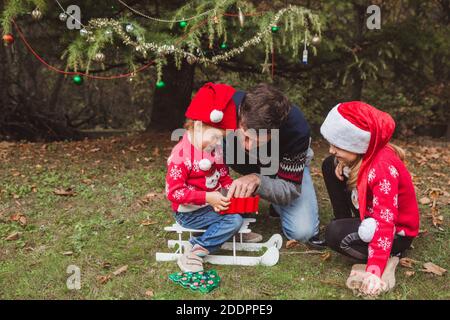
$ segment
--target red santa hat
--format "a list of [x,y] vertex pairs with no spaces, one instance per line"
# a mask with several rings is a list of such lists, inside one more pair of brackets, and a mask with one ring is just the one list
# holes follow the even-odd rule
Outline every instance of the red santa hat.
[[362,163],[359,170],[357,184],[359,209],[362,220],[366,210],[367,177],[369,169],[373,159],[379,150],[386,146],[394,133],[395,127],[395,123],[393,119],[389,114],[379,110],[372,106],[360,101],[352,101],[338,104],[330,111],[320,129],[321,133],[328,142],[342,149],[359,154],[363,154]]
[[185,114],[186,117],[193,120],[199,120],[211,126],[222,129],[237,129],[237,120],[236,107],[232,99],[233,96],[236,90],[232,87],[228,85],[222,84],[207,83],[201,88],[193,98]]

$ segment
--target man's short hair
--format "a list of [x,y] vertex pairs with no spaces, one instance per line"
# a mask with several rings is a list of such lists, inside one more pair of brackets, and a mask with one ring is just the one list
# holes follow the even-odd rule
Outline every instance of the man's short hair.
[[239,123],[245,130],[252,129],[258,130],[261,129],[280,129],[283,122],[286,119],[291,108],[291,104],[289,100],[282,92],[270,85],[262,83],[249,90],[243,100],[240,107]]

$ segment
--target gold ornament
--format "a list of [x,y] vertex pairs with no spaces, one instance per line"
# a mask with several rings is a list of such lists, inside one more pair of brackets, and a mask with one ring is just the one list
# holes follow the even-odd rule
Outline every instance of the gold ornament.
[[34,20],[39,20],[41,19],[43,15],[39,8],[35,8],[32,12],[31,15]]
[[101,52],[99,52],[95,54],[94,59],[95,61],[100,62],[104,62],[105,60],[105,54]]

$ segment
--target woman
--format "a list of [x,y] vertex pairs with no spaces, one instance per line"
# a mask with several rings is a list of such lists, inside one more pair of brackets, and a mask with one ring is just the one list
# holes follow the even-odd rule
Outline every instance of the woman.
[[[322,168],[325,182],[336,218],[328,225],[325,236],[327,245],[337,252],[367,263],[365,270],[353,271],[350,276],[360,279],[359,292],[369,295],[376,295],[394,286],[381,279],[392,278],[395,268],[385,268],[391,255],[399,255],[411,246],[412,239],[417,236],[419,228],[419,212],[414,188],[411,177],[403,162],[404,151],[390,143],[396,124],[390,115],[362,102],[354,101],[339,104],[330,111],[321,128],[321,133],[330,144],[331,156],[324,160]],[[385,276],[385,270],[393,274]]]

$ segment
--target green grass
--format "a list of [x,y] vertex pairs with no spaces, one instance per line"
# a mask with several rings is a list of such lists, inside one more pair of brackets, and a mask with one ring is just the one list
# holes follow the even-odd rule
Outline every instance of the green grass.
[[[222,278],[220,288],[208,294],[194,293],[169,282],[167,274],[178,271],[177,264],[155,262],[156,251],[167,251],[166,242],[175,235],[164,232],[163,227],[172,222],[170,205],[162,196],[147,203],[139,201],[149,192],[164,194],[165,159],[171,148],[166,136],[138,136],[76,142],[63,142],[48,144],[16,144],[0,155],[2,165],[0,169],[0,299],[148,299],[144,292],[152,289],[155,299],[356,299],[344,284],[353,262],[334,253],[324,262],[319,255],[301,253],[304,248],[282,249],[279,263],[273,267],[206,266],[216,269]],[[407,253],[409,257],[424,262],[431,261],[448,270],[449,264],[449,237],[448,224],[450,213],[449,205],[439,200],[440,212],[444,217],[443,231],[433,227],[430,219],[425,214],[430,212],[430,207],[422,206],[421,229],[429,230],[414,241],[414,248]],[[381,299],[450,299],[448,275],[440,277],[420,272],[421,265],[417,265],[413,276],[407,278],[404,267],[397,268],[397,287]],[[449,170],[445,161],[432,169],[428,166],[420,165],[412,159],[408,165],[419,180],[418,198],[426,195],[427,189],[433,187],[448,188]],[[322,143],[315,145],[316,156],[312,168],[320,206],[321,224],[325,225],[331,218],[331,210],[324,185],[319,174],[321,161],[326,155],[326,146]],[[281,233],[279,220],[268,217],[266,202],[253,229],[268,239],[273,233]],[[68,290],[66,284],[69,275],[65,271],[70,264],[81,268],[81,290]],[[128,265],[128,271],[102,285],[96,277],[109,274],[123,265]],[[55,188],[72,188],[77,194],[72,197],[57,196],[53,192]],[[13,214],[20,212],[28,218],[27,226],[22,226],[8,218]],[[4,239],[13,232],[21,232],[20,238],[12,242]],[[141,220],[152,219],[156,224],[141,226]],[[445,175],[434,179],[428,178],[438,171]],[[73,255],[63,255],[70,250]],[[111,265],[109,269],[104,268],[105,264]]]

